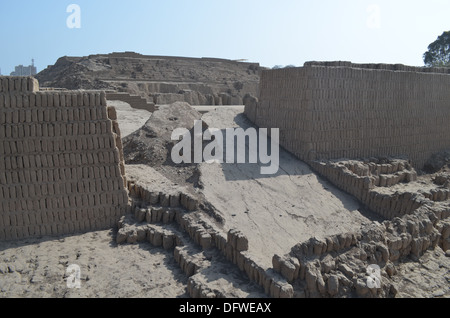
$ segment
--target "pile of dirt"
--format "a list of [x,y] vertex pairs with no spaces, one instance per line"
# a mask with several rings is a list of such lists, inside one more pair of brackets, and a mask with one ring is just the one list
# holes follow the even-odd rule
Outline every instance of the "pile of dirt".
[[[126,165],[132,165],[141,164],[150,166],[167,176],[171,180],[179,184],[194,187],[198,186],[199,173],[197,164],[175,164],[172,160],[171,156],[172,148],[178,142],[171,139],[173,131],[178,128],[184,128],[192,132],[195,121],[201,120],[202,115],[186,103],[178,102],[173,104],[160,107],[141,128],[123,139],[123,148]],[[208,129],[204,125],[202,129]]]

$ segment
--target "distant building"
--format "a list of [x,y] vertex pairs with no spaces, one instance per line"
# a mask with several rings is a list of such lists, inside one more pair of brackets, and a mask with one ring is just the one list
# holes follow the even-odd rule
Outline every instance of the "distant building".
[[32,64],[28,66],[19,65],[15,67],[15,71],[10,74],[10,76],[33,76],[37,74],[37,70],[35,66],[34,65],[34,58],[32,61]]

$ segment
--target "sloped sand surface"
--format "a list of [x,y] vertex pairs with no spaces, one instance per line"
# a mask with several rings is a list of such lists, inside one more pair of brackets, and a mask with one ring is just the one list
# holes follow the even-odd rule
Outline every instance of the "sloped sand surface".
[[[225,221],[225,229],[238,228],[249,238],[249,251],[266,266],[271,267],[272,256],[276,253],[282,255],[287,254],[294,245],[315,236],[321,238],[330,235],[358,230],[362,223],[372,222],[368,217],[360,212],[361,208],[360,204],[350,196],[340,191],[330,184],[313,173],[308,166],[285,151],[280,150],[280,169],[276,175],[262,175],[260,170],[261,164],[211,164],[205,163],[201,165],[201,182],[204,187],[203,192],[207,201],[211,203],[218,211]],[[241,112],[230,109],[219,109],[204,115],[203,120],[212,128],[222,129],[240,127],[247,129],[251,125]]]

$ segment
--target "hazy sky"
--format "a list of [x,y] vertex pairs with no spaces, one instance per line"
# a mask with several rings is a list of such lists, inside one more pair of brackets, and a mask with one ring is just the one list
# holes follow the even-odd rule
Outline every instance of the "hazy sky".
[[[301,66],[305,61],[318,60],[343,60],[357,62],[396,63],[423,66],[422,56],[429,44],[445,31],[450,30],[450,0],[270,0],[121,0],[43,0],[0,0],[0,66],[2,74],[9,74],[17,64],[29,65],[33,57],[39,72],[62,56],[84,56],[92,54],[128,51],[134,51],[142,54],[199,57],[213,57],[233,59],[246,59],[268,67],[291,64]],[[71,3],[80,7],[80,28],[68,28],[67,20],[75,11],[67,12],[67,8]]]

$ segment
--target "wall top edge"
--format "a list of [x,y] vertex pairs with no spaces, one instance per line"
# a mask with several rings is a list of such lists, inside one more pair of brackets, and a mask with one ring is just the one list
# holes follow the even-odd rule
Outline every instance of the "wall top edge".
[[341,61],[321,62],[315,61],[311,61],[305,63],[303,67],[297,67],[287,68],[272,70],[266,70],[262,72],[294,72],[296,71],[314,68],[341,69],[361,69],[367,71],[378,71],[399,72],[422,73],[442,74],[446,75],[450,75],[450,68],[440,67],[425,67],[411,66],[400,64],[367,63],[366,64]]

